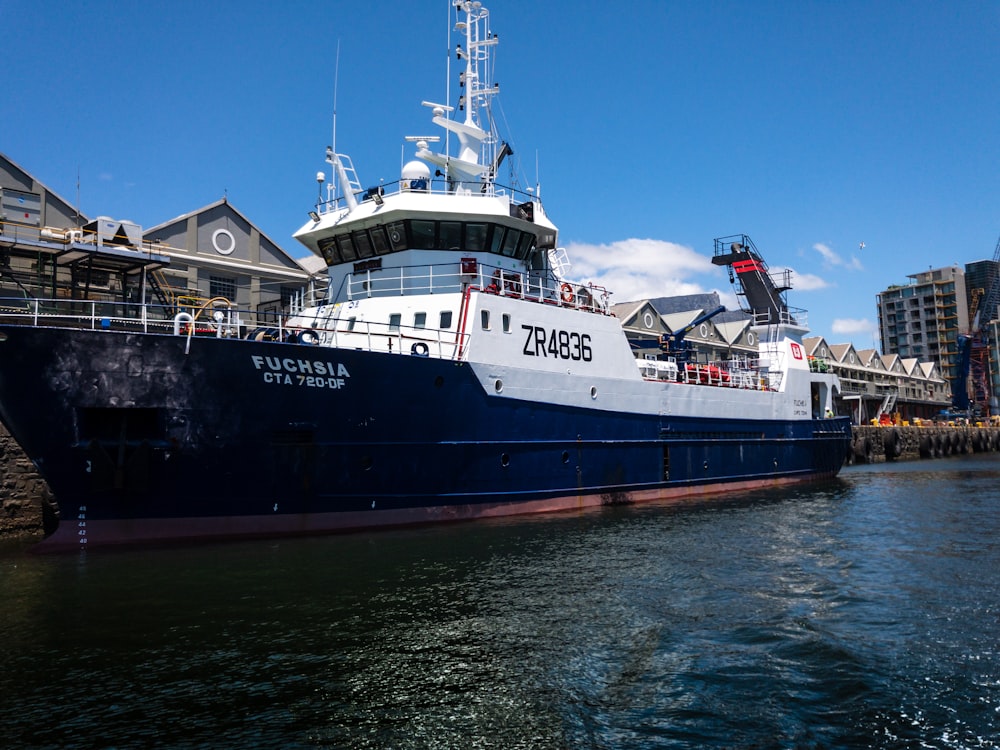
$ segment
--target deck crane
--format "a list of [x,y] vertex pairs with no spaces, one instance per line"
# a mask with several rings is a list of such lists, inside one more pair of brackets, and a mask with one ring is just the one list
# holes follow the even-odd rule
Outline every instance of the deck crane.
[[712,310],[702,313],[685,326],[672,333],[661,335],[660,346],[667,356],[672,358],[679,363],[685,363],[690,360],[693,348],[690,342],[686,341],[687,334],[703,323],[721,313],[726,312],[726,307],[721,305]]
[[[989,373],[989,343],[988,328],[990,321],[998,316],[997,308],[1000,303],[1000,239],[998,239],[993,258],[993,269],[998,271],[987,289],[974,299],[970,315],[972,319],[968,334],[960,334],[957,339],[959,361],[957,374],[952,384],[952,405],[957,411],[985,416],[997,411],[996,396],[992,391]],[[972,393],[967,389],[970,372],[972,377]]]

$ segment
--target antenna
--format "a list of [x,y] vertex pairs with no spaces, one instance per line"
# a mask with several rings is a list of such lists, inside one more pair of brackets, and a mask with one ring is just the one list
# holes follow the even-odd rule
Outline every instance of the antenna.
[[335,62],[335,71],[334,88],[333,107],[332,138],[332,146],[334,154],[336,153],[337,116],[337,100],[339,80],[339,64],[340,42],[338,38]]
[[[456,21],[460,18],[458,3],[453,0],[447,11],[445,34],[446,80],[445,102],[450,102],[450,87],[451,75],[450,71],[451,61],[451,55],[452,13],[451,6],[453,5],[455,9],[455,15]],[[446,128],[444,154],[450,154],[450,132]],[[447,111],[453,111],[450,106]]]

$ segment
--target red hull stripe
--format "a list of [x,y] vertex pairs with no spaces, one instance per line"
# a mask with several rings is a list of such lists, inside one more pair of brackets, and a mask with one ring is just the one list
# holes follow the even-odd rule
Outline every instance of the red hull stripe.
[[291,515],[273,515],[148,519],[92,520],[87,522],[85,537],[80,536],[77,526],[62,522],[56,532],[33,547],[33,551],[44,552],[73,551],[99,547],[137,545],[152,543],[205,541],[231,539],[313,535],[342,531],[510,516],[515,515],[587,509],[612,504],[630,504],[663,500],[672,505],[692,505],[712,499],[705,497],[813,480],[835,475],[830,472],[689,486],[632,491],[614,494],[581,494],[528,502],[487,504],[444,505],[421,508]]

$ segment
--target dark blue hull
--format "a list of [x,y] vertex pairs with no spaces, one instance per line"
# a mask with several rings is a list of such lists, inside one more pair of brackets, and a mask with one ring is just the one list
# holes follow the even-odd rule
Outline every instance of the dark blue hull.
[[264,342],[10,326],[0,328],[0,416],[48,482],[61,508],[61,527],[47,544],[60,547],[161,539],[316,532],[334,529],[473,517],[663,498],[683,500],[704,493],[836,475],[848,450],[850,430],[845,419],[783,421],[717,420],[620,413],[488,397],[468,364],[433,358]]

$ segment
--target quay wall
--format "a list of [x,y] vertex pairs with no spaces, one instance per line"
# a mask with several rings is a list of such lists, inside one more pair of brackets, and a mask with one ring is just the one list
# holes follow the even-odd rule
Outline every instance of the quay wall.
[[56,504],[49,488],[20,447],[4,427],[0,424],[0,538],[41,538],[46,528],[54,528],[56,521]]
[[993,425],[954,425],[933,423],[920,425],[866,425],[853,427],[851,448],[848,453],[847,463],[870,463],[899,460],[930,459],[962,454],[1000,452],[1000,427]]

